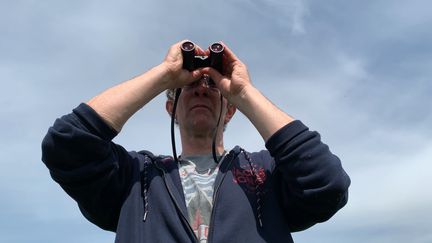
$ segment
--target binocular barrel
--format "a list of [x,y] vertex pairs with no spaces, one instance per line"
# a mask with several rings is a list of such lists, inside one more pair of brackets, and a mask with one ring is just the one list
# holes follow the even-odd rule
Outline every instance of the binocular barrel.
[[195,49],[195,44],[189,41],[185,41],[187,42],[182,43],[181,47],[183,59],[183,69],[185,69],[189,71],[193,71],[195,69],[194,67]]
[[222,44],[218,43],[214,43],[209,47],[210,51],[210,56],[209,63],[210,61],[210,66],[222,73],[222,60],[224,48]]
[[185,41],[187,42],[182,43],[181,47],[183,58],[183,68],[189,71],[192,71],[198,68],[203,67],[212,67],[222,73],[222,60],[224,48],[222,44],[218,43],[213,43],[209,48],[210,52],[210,56],[195,56],[195,44],[189,41]]

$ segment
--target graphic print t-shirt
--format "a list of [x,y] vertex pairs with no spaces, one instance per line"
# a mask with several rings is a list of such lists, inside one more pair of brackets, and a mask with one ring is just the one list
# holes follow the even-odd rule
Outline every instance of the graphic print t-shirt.
[[211,154],[209,155],[191,156],[185,157],[180,159],[180,169],[179,171],[185,196],[186,204],[188,210],[189,222],[193,229],[200,243],[207,243],[208,231],[213,203],[214,184],[219,168],[219,166],[215,163]]

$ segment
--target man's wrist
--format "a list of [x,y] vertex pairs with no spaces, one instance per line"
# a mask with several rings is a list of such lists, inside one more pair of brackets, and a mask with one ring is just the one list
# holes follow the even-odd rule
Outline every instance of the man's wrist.
[[238,109],[241,112],[248,118],[257,129],[265,141],[278,130],[282,127],[289,123],[293,121],[294,119],[284,112],[278,108],[257,89],[251,85],[244,88],[240,95],[234,99],[233,98],[233,103]]
[[174,76],[173,73],[166,63],[162,63],[154,67],[153,70],[158,78],[156,78],[160,81],[158,83],[160,86],[160,91],[162,92],[167,89],[171,88],[170,85],[172,81]]
[[230,101],[233,104],[241,111],[246,110],[251,106],[253,105],[253,101],[254,97],[258,97],[256,96],[261,94],[252,84],[245,86],[239,94],[231,98]]

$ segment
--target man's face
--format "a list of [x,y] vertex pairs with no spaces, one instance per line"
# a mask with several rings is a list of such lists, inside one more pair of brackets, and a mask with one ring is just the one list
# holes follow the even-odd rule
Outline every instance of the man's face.
[[[208,82],[208,77],[205,77],[200,80],[195,82],[188,86],[183,87],[177,106],[176,116],[180,129],[198,135],[206,136],[211,133],[216,126],[220,110],[220,92],[215,85]],[[232,116],[234,114],[235,108],[229,109],[227,114],[227,102],[225,98],[223,98],[223,106],[224,108],[222,112],[221,123],[225,124]],[[170,109],[167,104],[167,108],[170,113]]]

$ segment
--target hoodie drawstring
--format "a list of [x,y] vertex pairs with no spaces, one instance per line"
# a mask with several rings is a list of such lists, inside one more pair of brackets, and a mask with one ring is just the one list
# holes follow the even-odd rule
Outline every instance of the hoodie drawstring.
[[255,192],[257,208],[256,209],[257,213],[257,217],[260,227],[263,227],[262,219],[261,206],[262,202],[261,201],[261,190],[260,185],[264,183],[263,182],[259,176],[257,176],[257,174],[256,170],[253,165],[252,161],[248,153],[242,148],[240,148],[240,152],[244,154],[245,157],[248,162],[251,169],[252,174],[255,179],[254,181],[255,185]]
[[143,217],[143,221],[145,222],[147,217],[148,211],[148,188],[147,171],[147,167],[150,162],[148,161],[149,157],[146,155],[144,155],[143,175],[142,181],[143,193],[142,198],[143,196],[144,213]]

